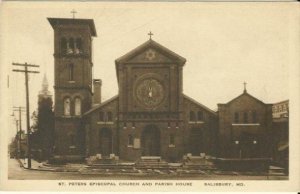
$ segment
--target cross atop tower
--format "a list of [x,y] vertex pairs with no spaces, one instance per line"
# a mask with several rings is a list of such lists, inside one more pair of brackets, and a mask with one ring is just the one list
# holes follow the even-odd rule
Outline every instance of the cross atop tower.
[[244,93],[248,92],[247,91],[246,87],[247,83],[246,82],[242,83],[244,84]]
[[73,15],[73,19],[75,19],[75,15],[77,12],[77,11],[73,9],[71,12]]
[[150,31],[148,34],[150,38],[151,41],[152,37],[154,34]]

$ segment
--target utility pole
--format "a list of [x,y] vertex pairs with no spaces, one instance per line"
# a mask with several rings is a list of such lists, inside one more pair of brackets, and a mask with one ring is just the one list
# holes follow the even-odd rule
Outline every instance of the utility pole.
[[19,107],[14,106],[13,108],[13,112],[18,111],[19,113],[19,133],[17,129],[17,132],[18,150],[18,154],[20,155],[18,155],[20,158],[21,150],[21,142],[22,126],[22,112],[25,112],[25,107],[17,106]]
[[25,78],[26,94],[26,111],[27,129],[27,146],[28,164],[28,169],[32,168],[31,167],[31,157],[30,132],[30,121],[29,100],[29,96],[28,79],[28,73],[40,73],[37,71],[30,71],[29,72],[28,67],[39,67],[39,65],[35,65],[24,63],[26,64],[12,63],[12,65],[19,66],[23,66],[24,68],[24,70],[17,69],[13,69],[14,72],[21,72],[25,74]]
[[16,147],[16,157],[18,160],[19,156],[19,148],[18,133],[18,121],[16,118],[15,122],[16,120],[16,135],[15,139]]

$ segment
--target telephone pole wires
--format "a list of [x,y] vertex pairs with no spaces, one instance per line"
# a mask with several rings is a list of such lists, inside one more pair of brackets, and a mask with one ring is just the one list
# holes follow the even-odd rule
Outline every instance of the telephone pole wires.
[[13,109],[13,114],[14,116],[14,112],[17,111],[19,114],[19,118],[18,122],[19,122],[18,124],[19,128],[17,130],[17,134],[16,139],[17,137],[16,141],[18,142],[17,145],[18,146],[17,149],[17,156],[18,158],[21,157],[21,142],[22,126],[22,112],[25,112],[25,107],[17,106],[19,107],[14,106]]
[[24,73],[25,77],[26,96],[26,112],[27,130],[27,146],[28,164],[28,169],[32,168],[31,167],[31,157],[30,132],[30,119],[29,102],[29,90],[28,83],[29,73],[39,73],[39,71],[34,71],[28,70],[28,67],[39,67],[39,65],[35,65],[24,63],[25,64],[16,63],[12,63],[12,65],[16,66],[20,66],[24,67],[24,70],[18,69],[14,69],[11,71]]

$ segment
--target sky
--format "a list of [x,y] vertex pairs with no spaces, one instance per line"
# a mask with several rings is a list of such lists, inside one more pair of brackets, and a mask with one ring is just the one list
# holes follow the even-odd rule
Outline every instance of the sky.
[[47,76],[50,90],[53,94],[54,63],[53,52],[54,35],[52,28],[48,22],[46,17],[72,18],[71,9],[77,10],[76,18],[94,19],[98,36],[93,39],[93,47],[94,77],[102,79],[102,102],[118,93],[116,74],[114,60],[130,51],[148,40],[149,31],[153,32],[155,41],[187,59],[186,63],[183,69],[183,87],[184,93],[213,110],[217,110],[217,103],[226,103],[243,92],[243,82],[247,82],[247,92],[266,103],[273,103],[289,99],[289,72],[291,47],[292,19],[289,11],[290,7],[283,3],[268,4],[264,3],[128,3],[121,2],[109,3],[86,3],[61,3],[57,2],[47,3],[28,2],[24,3],[6,2],[1,7],[0,37],[1,43],[0,63],[5,77],[9,76],[9,96],[7,105],[9,110],[14,106],[25,106],[24,74],[12,72],[12,62],[40,65],[40,74],[30,75],[30,112],[37,109],[37,96],[41,86],[44,73]]

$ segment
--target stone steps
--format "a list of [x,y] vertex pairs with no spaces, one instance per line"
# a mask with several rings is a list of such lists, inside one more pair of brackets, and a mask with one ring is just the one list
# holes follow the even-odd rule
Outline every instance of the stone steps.
[[285,169],[280,167],[272,166],[270,166],[268,171],[269,175],[285,175]]
[[141,157],[141,159],[136,162],[136,168],[141,169],[159,169],[168,169],[169,167],[168,163],[162,160],[161,157],[155,156],[143,156],[145,157]]
[[131,165],[127,164],[93,164],[89,165],[85,168],[92,169],[132,169],[134,168],[134,164],[129,164]]

